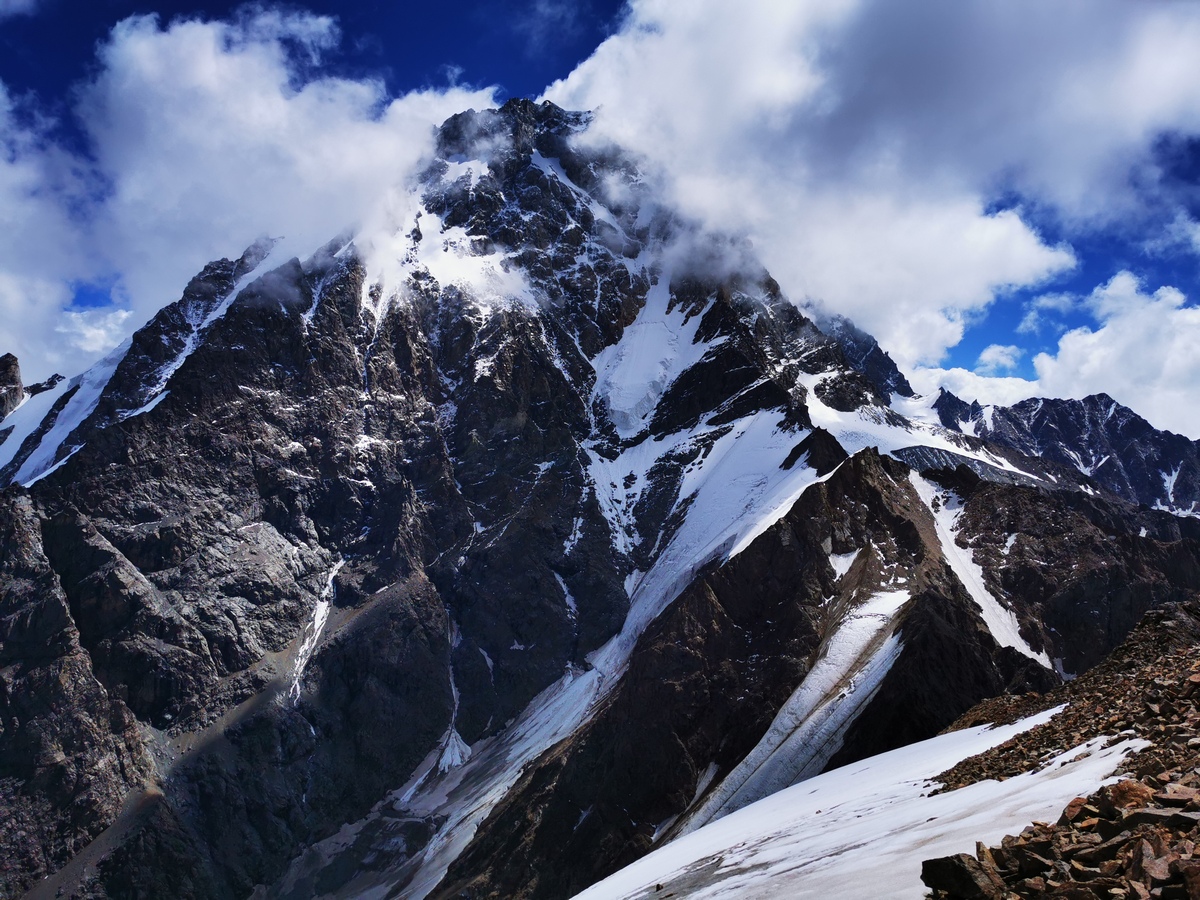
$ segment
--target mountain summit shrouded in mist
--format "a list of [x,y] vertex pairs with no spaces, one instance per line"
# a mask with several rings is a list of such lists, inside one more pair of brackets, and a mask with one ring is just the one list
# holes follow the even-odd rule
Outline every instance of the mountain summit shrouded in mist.
[[509,0],[442,10],[314,1],[305,8],[163,1],[156,16],[123,0],[92,8],[30,1],[0,10],[0,204],[7,226],[0,244],[0,352],[17,354],[28,381],[79,374],[147,322],[211,259],[235,256],[261,235],[284,236],[309,249],[334,234],[385,224],[433,154],[432,133],[451,114],[528,94],[596,114],[586,140],[619,145],[636,156],[643,179],[671,207],[707,230],[746,239],[786,296],[818,320],[843,315],[877,339],[922,395],[944,387],[970,401],[1005,406],[1040,395],[1077,399],[1105,393],[1162,429],[1200,438],[1191,391],[1197,380],[1197,136],[1200,132],[1200,14],[1192,3],[967,3],[830,0],[802,4],[701,2]]
[[[756,817],[780,790],[851,763],[869,766],[854,803],[913,802],[918,794],[863,761],[932,737],[985,698],[1047,692],[1101,665],[1151,607],[1193,600],[1200,585],[1200,474],[1195,442],[1155,428],[1108,396],[999,405],[916,391],[893,357],[850,319],[805,316],[747,242],[679,211],[635,157],[591,132],[599,119],[542,101],[454,114],[435,132],[431,159],[369,224],[311,240],[276,235],[202,268],[176,300],[84,374],[25,391],[0,426],[0,577],[2,880],[5,892],[82,897],[571,897],[648,854],[693,847]],[[1140,744],[1098,747],[1070,745],[1069,791],[1091,791]],[[1042,782],[991,807],[990,827],[1013,831],[1067,803]],[[907,755],[902,777],[921,781],[990,745],[978,732],[936,744],[937,771]],[[896,893],[920,892],[921,834],[887,848]],[[939,832],[937,848],[968,837],[966,825]],[[822,775],[831,799],[851,788]],[[970,814],[977,801],[938,801]]]

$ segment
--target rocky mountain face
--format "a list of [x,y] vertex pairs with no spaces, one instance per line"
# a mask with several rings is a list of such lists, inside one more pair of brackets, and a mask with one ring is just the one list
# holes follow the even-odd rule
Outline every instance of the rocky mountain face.
[[1133,411],[1101,393],[1081,400],[1030,399],[1008,407],[981,406],[977,401],[969,404],[944,389],[933,404],[940,421],[948,428],[1006,446],[1028,456],[1041,458],[1082,474],[1109,491],[1135,503],[1190,513],[1200,512],[1200,444],[1180,435],[1157,430]]
[[8,416],[24,400],[24,389],[17,357],[10,353],[0,356],[0,420]]
[[[568,896],[660,844],[824,769],[937,733],[979,700],[1005,692],[1044,691],[1100,662],[1148,609],[1200,591],[1200,521],[1188,517],[1187,468],[1154,510],[1125,488],[1065,462],[1042,424],[1020,443],[969,428],[938,405],[931,417],[879,344],[842,318],[819,325],[798,311],[742,244],[697,230],[660,205],[631,159],[586,140],[587,115],[514,100],[501,109],[455,115],[439,131],[437,155],[383,233],[346,234],[317,249],[266,240],[203,269],[171,305],[90,371],[32,395],[0,428],[0,798],[0,893],[81,897]],[[1175,439],[1137,430],[1145,447]]]

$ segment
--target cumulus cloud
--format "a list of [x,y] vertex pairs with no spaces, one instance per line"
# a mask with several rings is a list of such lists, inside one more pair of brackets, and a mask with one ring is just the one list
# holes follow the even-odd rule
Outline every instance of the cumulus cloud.
[[1049,245],[1019,205],[999,212],[992,202],[1000,195],[1023,197],[1063,223],[1066,233],[1178,214],[1160,194],[1139,188],[1155,180],[1155,141],[1166,131],[1200,131],[1200,9],[1190,4],[1129,4],[1115,0],[1046,4],[1031,0],[997,4],[929,0],[900,4],[877,0],[826,0],[797,4],[633,1],[625,25],[567,78],[547,89],[548,98],[567,106],[597,108],[600,134],[638,150],[684,210],[711,225],[749,233],[775,276],[794,298],[816,300],[867,327],[903,365],[936,362],[999,293],[1038,284],[1073,267],[1071,247]]
[[975,371],[980,375],[992,376],[1015,369],[1024,354],[1024,350],[1016,345],[1006,345],[992,344],[985,348],[979,355]]
[[1200,409],[1196,402],[1196,389],[1200,380],[1200,308],[1188,305],[1185,297],[1175,288],[1162,287],[1148,294],[1133,274],[1124,271],[1097,289],[1085,300],[1100,323],[1097,328],[1076,328],[1061,336],[1055,354],[1041,353],[1033,359],[1041,393],[1050,396],[1080,397],[1103,390],[1159,427],[1200,438]]
[[58,150],[48,135],[48,123],[39,120],[34,112],[14,101],[0,83],[0,235],[0,320],[9,349],[34,361],[33,373],[41,377],[51,374],[43,369],[72,365],[73,348],[65,346],[55,331],[62,307],[71,300],[70,281],[90,278],[98,269],[84,232],[67,210],[87,201],[87,184],[70,155]]
[[[452,87],[389,97],[382,82],[321,76],[320,57],[340,39],[333,19],[297,12],[258,9],[231,21],[179,20],[165,25],[153,16],[132,17],[117,25],[99,52],[97,75],[77,91],[77,114],[93,147],[93,159],[71,159],[31,126],[22,126],[6,94],[0,92],[0,135],[5,135],[7,153],[0,154],[0,219],[12,226],[0,248],[0,307],[12,324],[7,348],[30,362],[30,376],[63,366],[63,353],[100,355],[104,341],[119,338],[178,296],[185,282],[213,257],[237,255],[260,234],[284,235],[294,247],[313,250],[340,231],[368,219],[391,188],[406,182],[432,150],[433,127],[460,109],[493,105],[493,93]],[[115,278],[125,302],[120,310],[69,310],[72,282]]]

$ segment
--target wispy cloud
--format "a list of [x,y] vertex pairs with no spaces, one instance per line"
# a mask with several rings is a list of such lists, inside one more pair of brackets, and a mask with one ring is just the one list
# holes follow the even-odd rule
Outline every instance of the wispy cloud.
[[1079,305],[1079,297],[1069,293],[1051,293],[1038,296],[1025,304],[1023,317],[1016,330],[1020,334],[1040,334],[1055,318],[1071,311]]
[[538,54],[551,45],[575,38],[583,32],[586,18],[590,13],[590,4],[585,0],[529,0],[528,4],[511,16],[510,27],[526,40],[526,52],[530,55]]
[[0,20],[19,15],[30,15],[36,12],[38,6],[39,0],[0,0]]

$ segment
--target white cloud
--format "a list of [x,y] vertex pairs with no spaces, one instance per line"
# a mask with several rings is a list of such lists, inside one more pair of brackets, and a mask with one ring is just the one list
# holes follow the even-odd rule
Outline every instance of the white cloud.
[[[80,185],[80,162],[68,158],[31,127],[20,128],[6,94],[0,96],[0,135],[13,149],[0,155],[0,225],[9,225],[0,244],[0,311],[6,318],[5,349],[18,353],[28,377],[44,377],[54,367],[77,372],[83,355],[99,356],[105,336],[118,340],[180,294],[188,279],[213,258],[236,255],[261,234],[284,235],[297,247],[314,249],[344,229],[370,218],[391,188],[411,177],[432,149],[433,129],[455,111],[493,105],[492,91],[428,90],[390,99],[381,82],[311,76],[323,53],[339,40],[335,24],[330,18],[260,9],[232,22],[177,21],[164,26],[153,16],[134,17],[117,25],[99,52],[99,73],[79,90],[77,112],[94,147],[95,158]],[[72,282],[114,277],[130,312],[122,318],[111,309],[63,317]]]
[[1080,397],[1103,391],[1148,419],[1155,426],[1200,438],[1200,407],[1195,400],[1200,377],[1200,308],[1186,305],[1186,298],[1174,288],[1164,287],[1146,294],[1136,278],[1126,271],[1094,290],[1087,301],[1100,323],[1098,328],[1077,328],[1061,336],[1056,354],[1041,353],[1034,358],[1041,393],[1048,396]]
[[4,86],[0,83],[0,236],[0,336],[5,346],[1,352],[11,351],[34,364],[25,372],[40,379],[52,373],[47,369],[75,367],[75,348],[65,346],[55,331],[62,306],[71,300],[70,281],[90,279],[98,270],[84,233],[66,210],[86,198],[86,187],[69,156],[57,150],[47,136],[45,123],[13,101]]
[[1200,8],[1193,4],[1055,3],[1019,0],[1006,4],[824,0],[801,4],[634,1],[624,27],[546,96],[566,106],[599,107],[597,125],[604,135],[642,153],[684,210],[715,226],[749,232],[768,266],[794,298],[817,298],[876,334],[901,365],[936,361],[998,292],[1041,283],[1075,263],[1070,248],[1049,246],[1016,209],[989,215],[989,199],[1012,188],[1054,213],[1071,230],[1118,222],[1144,224],[1158,199],[1137,192],[1135,172],[1153,180],[1153,143],[1164,130],[1200,131]]
[[[990,200],[1010,189],[1059,221],[1068,237],[1099,223],[1127,223],[1164,252],[1200,252],[1200,226],[1156,191],[1154,143],[1163,132],[1200,133],[1200,5],[1014,0],[1006,4],[819,0],[803,3],[633,0],[619,31],[547,95],[565,106],[599,109],[595,138],[627,144],[685,212],[722,231],[747,234],[787,292],[799,301],[821,301],[877,335],[919,386],[939,377],[964,396],[1002,402],[1035,393],[1108,391],[1141,404],[1155,422],[1182,422],[1180,394],[1197,381],[1183,336],[1192,334],[1194,312],[1169,291],[1147,295],[1121,278],[1087,299],[1047,292],[1026,305],[1024,333],[1045,329],[1077,303],[1096,317],[1096,327],[1063,334],[1056,353],[1037,357],[1039,382],[980,375],[1007,368],[997,350],[974,372],[912,367],[936,362],[999,293],[1040,284],[1075,265],[1070,246],[1050,246],[1020,208],[993,210]],[[408,213],[394,208],[401,186],[429,149],[432,127],[461,108],[491,105],[493,95],[450,87],[391,99],[380,82],[321,77],[320,58],[339,39],[334,21],[319,15],[258,9],[231,22],[126,20],[101,48],[95,76],[79,89],[76,113],[95,149],[88,165],[54,147],[47,129],[0,90],[0,336],[36,376],[79,368],[81,354],[143,322],[211,258],[232,255],[264,231],[315,246],[352,222],[385,222]],[[70,309],[71,283],[115,280],[121,305],[94,311]],[[567,5],[537,0],[541,21],[554,20]]]
[[979,355],[975,370],[979,375],[992,376],[1015,369],[1024,354],[1024,350],[1016,345],[1006,345],[992,344],[985,348]]
[[17,15],[27,15],[32,14],[36,11],[38,4],[38,0],[0,0],[0,20]]
[[1049,324],[1054,314],[1063,315],[1078,306],[1079,298],[1069,293],[1050,293],[1038,296],[1025,304],[1023,317],[1016,330],[1021,334],[1038,334]]
[[90,309],[79,311],[66,311],[55,330],[66,338],[71,346],[91,355],[102,355],[120,343],[126,332],[126,323],[132,315],[132,311],[123,309],[109,310]]
[[[1153,426],[1200,439],[1200,407],[1195,400],[1200,378],[1200,308],[1188,305],[1185,297],[1173,287],[1163,287],[1147,294],[1133,274],[1123,271],[1082,299],[1099,322],[1096,328],[1076,328],[1061,335],[1055,353],[1039,353],[1033,361],[1038,378],[990,377],[985,366],[972,373],[964,369],[916,368],[909,379],[918,393],[933,393],[943,386],[964,399],[1003,405],[1036,396],[1080,399],[1103,391],[1148,420]],[[1002,362],[1008,348],[1001,347],[994,354]]]
[[987,376],[959,367],[950,368],[918,367],[908,376],[910,383],[916,392],[923,395],[933,395],[943,387],[966,401],[978,400],[982,403],[1007,406],[1041,394],[1039,382],[1013,376]]

